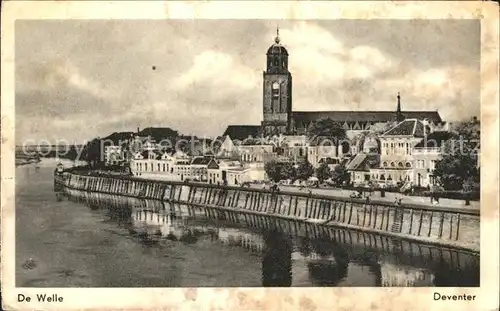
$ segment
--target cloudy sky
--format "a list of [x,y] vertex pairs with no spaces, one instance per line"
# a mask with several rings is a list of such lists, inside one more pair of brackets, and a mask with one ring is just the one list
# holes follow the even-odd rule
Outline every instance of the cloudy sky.
[[97,136],[103,137],[115,131],[129,131],[149,126],[172,127],[186,134],[219,136],[229,124],[259,124],[262,117],[262,74],[265,64],[265,53],[273,41],[279,23],[281,40],[290,53],[289,68],[293,76],[293,110],[393,110],[396,106],[396,93],[401,92],[403,110],[438,110],[444,119],[457,120],[479,114],[480,66],[480,24],[472,20],[435,20],[431,21],[363,20],[311,21],[227,20],[113,20],[107,21],[93,20],[68,21],[17,21],[16,29],[16,142],[64,139],[71,142],[82,142]]

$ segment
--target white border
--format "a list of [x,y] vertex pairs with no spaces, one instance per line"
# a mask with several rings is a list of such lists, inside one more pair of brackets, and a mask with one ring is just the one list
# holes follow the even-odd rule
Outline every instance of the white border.
[[[2,137],[1,160],[2,254],[2,295],[4,309],[31,310],[36,308],[45,310],[66,309],[118,309],[127,308],[140,309],[167,308],[183,310],[225,310],[256,309],[277,310],[293,309],[322,310],[342,309],[347,310],[399,310],[407,308],[414,310],[492,310],[498,307],[499,284],[498,279],[498,189],[499,93],[498,89],[499,21],[499,9],[497,3],[456,1],[436,2],[322,2],[254,1],[184,2],[138,1],[109,2],[89,1],[40,2],[8,1],[3,3],[2,13],[1,78],[1,131]],[[20,304],[16,302],[18,293],[41,293],[35,289],[14,288],[15,273],[14,258],[14,150],[15,145],[14,132],[14,23],[16,19],[163,19],[167,18],[200,19],[359,19],[379,18],[404,19],[481,18],[481,87],[482,166],[481,267],[481,287],[472,289],[396,288],[347,288],[237,289],[152,289],[148,288],[96,289],[42,289],[48,293],[56,293],[64,297],[64,304]],[[479,297],[473,302],[434,302],[431,295],[435,291],[451,294],[471,293]]]

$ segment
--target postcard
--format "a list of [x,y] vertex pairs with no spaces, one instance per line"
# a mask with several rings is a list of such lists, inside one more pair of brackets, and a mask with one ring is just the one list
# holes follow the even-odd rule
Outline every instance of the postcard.
[[499,5],[491,1],[402,2],[272,1],[13,1],[2,4],[1,134],[2,302],[5,310],[114,310],[493,310],[498,307],[499,49]]

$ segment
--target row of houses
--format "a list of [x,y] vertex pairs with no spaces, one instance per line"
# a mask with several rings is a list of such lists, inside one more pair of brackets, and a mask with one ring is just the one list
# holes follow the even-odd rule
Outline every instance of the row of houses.
[[218,158],[211,156],[199,156],[191,157],[180,151],[173,154],[167,152],[161,153],[154,150],[145,150],[134,155],[130,162],[130,166],[132,174],[139,177],[179,181],[191,181],[206,182],[212,184],[218,184],[239,185],[246,182],[259,180],[262,181],[266,179],[263,165],[245,163],[229,158]]
[[[421,187],[429,187],[435,185],[437,181],[433,173],[437,162],[441,159],[445,150],[444,144],[455,136],[450,131],[434,130],[418,119],[408,119],[400,122],[377,137],[371,137],[370,140],[365,140],[365,145],[362,151],[356,154],[347,165],[347,169],[351,174],[351,180],[356,185],[361,185],[369,183],[385,186],[400,186],[403,190],[412,186]],[[477,162],[479,168],[479,150],[474,150],[478,153]]]

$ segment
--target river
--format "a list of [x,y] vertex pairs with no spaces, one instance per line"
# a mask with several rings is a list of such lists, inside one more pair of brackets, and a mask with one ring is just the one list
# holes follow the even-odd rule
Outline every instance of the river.
[[[479,256],[457,251],[432,247],[356,232],[241,214],[221,215],[212,210],[123,197],[55,189],[52,176],[56,160],[45,159],[37,165],[16,166],[16,287],[185,287],[341,286],[479,286]],[[29,267],[24,264],[30,259],[34,264]]]

